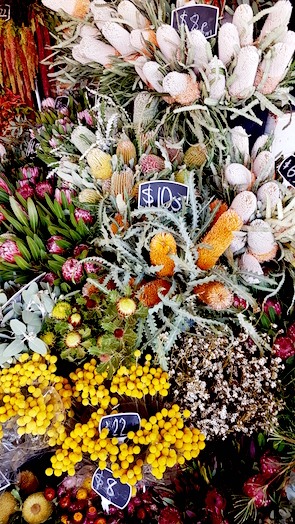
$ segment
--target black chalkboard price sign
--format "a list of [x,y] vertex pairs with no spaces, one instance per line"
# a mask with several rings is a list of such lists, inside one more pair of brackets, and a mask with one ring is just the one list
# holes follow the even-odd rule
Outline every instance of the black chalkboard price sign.
[[140,417],[138,413],[122,413],[120,414],[108,415],[101,418],[99,426],[100,433],[103,428],[107,428],[109,430],[108,437],[112,438],[113,437],[119,438],[126,437],[129,431],[133,431],[135,432],[139,430],[141,425],[141,421]]
[[281,163],[278,169],[279,173],[284,177],[286,181],[294,187],[295,187],[295,155],[290,155]]
[[188,203],[188,186],[180,183],[167,181],[151,181],[149,182],[141,183],[139,187],[138,207],[166,207],[169,211],[179,212],[182,208],[182,198]]
[[182,24],[187,25],[189,31],[200,30],[207,39],[217,35],[218,18],[219,10],[217,7],[210,5],[198,4],[179,8],[172,11],[172,19],[171,24],[174,29],[178,30]]
[[132,489],[129,484],[122,484],[119,479],[114,478],[111,470],[107,469],[101,470],[98,468],[95,472],[92,479],[92,489],[102,497],[116,507],[120,509],[124,509],[129,503],[131,497]]
[[0,3],[0,20],[2,20],[6,21],[10,20],[10,5],[8,4],[4,4],[4,5]]
[[69,97],[67,96],[60,96],[55,99],[55,110],[59,110],[66,107],[67,108],[69,104]]

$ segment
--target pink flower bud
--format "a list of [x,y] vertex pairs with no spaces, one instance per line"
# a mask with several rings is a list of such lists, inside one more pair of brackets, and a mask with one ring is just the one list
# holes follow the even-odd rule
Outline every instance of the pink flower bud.
[[270,299],[268,299],[265,304],[264,307],[264,313],[268,314],[270,306],[271,307],[275,310],[276,315],[280,316],[282,312],[280,303],[277,300],[276,302]]
[[26,200],[34,195],[34,189],[30,186],[28,184],[23,187],[18,189],[17,190],[16,192],[18,193]]
[[274,346],[276,351],[276,356],[281,358],[283,360],[287,359],[295,354],[295,349],[294,344],[291,338],[287,336],[281,336],[276,339]]
[[89,211],[80,208],[76,208],[74,214],[76,221],[79,222],[80,218],[82,219],[85,224],[91,224],[93,220],[93,218],[90,213]]
[[8,187],[5,181],[0,177],[0,189],[1,189],[7,193],[7,194],[12,195],[12,193],[10,189]]
[[55,102],[53,98],[49,97],[45,99],[44,99],[41,104],[42,108],[53,108],[54,110],[55,106]]
[[16,242],[10,240],[6,240],[5,242],[1,244],[0,249],[0,258],[7,262],[14,263],[15,263],[15,260],[14,256],[16,255],[22,257],[22,256],[17,246]]
[[50,273],[46,273],[46,275],[44,277],[43,281],[47,282],[51,286],[55,285],[54,284],[54,280],[56,280],[58,278],[57,275],[52,272],[48,272]]
[[62,269],[62,274],[64,278],[66,281],[70,281],[75,283],[79,283],[81,280],[83,273],[83,266],[81,262],[75,259],[69,259],[63,264]]
[[59,247],[56,241],[60,240],[64,240],[63,237],[55,235],[51,237],[50,237],[48,241],[47,242],[47,249],[49,253],[54,254],[60,254],[64,253],[65,250],[63,248]]
[[[62,203],[61,196],[61,190],[57,188],[55,190],[55,195],[54,193],[55,200],[57,200],[61,206]],[[71,204],[71,191],[67,189],[64,189],[62,190],[65,195],[69,205]]]
[[45,181],[46,182],[39,182],[36,186],[35,190],[37,195],[40,199],[44,199],[46,192],[50,197],[53,193],[53,188],[49,182]]
[[84,251],[86,251],[88,255],[89,247],[85,244],[80,244],[76,246],[73,252],[74,256],[77,257]]
[[92,117],[89,112],[88,110],[86,110],[79,112],[77,115],[78,119],[83,120],[84,118],[87,125],[93,126],[93,121]]
[[260,459],[260,464],[261,470],[266,479],[276,474],[281,468],[280,462],[279,462],[278,458],[275,457],[266,452]]

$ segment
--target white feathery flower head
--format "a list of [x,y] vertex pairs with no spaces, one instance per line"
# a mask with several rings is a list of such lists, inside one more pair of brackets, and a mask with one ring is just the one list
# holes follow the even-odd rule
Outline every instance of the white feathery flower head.
[[235,234],[234,239],[231,243],[230,246],[232,253],[235,253],[239,251],[245,247],[247,239],[247,235],[246,233],[240,234],[240,231],[239,234]]
[[164,77],[163,82],[163,91],[168,93],[173,97],[174,97],[186,90],[187,86],[187,75],[185,74],[174,71],[169,73]]
[[205,69],[208,62],[207,52],[206,49],[207,45],[207,41],[205,37],[201,31],[195,29],[190,32],[188,36],[188,40],[193,50],[194,54],[194,62],[195,66],[194,70],[197,75],[199,68]]
[[215,55],[208,65],[207,70],[208,79],[210,84],[209,97],[215,100],[220,100],[223,95],[225,91],[225,71],[224,66],[222,61],[217,58]]
[[119,14],[123,19],[129,23],[132,29],[142,29],[146,28],[150,26],[150,22],[145,18],[133,3],[128,0],[122,0],[118,5],[117,9]]
[[249,23],[254,17],[253,11],[250,5],[246,4],[242,4],[237,7],[234,13],[233,19],[233,23],[237,28],[239,36],[241,48],[242,47],[254,44],[253,43],[253,31],[254,27],[253,23]]
[[95,0],[91,2],[90,7],[91,10],[94,18],[94,20],[98,29],[102,29],[104,23],[111,20],[113,14],[116,14],[116,10],[110,6],[111,5],[103,0]]
[[234,150],[236,149],[243,155],[244,159],[244,163],[247,164],[249,157],[249,140],[248,136],[246,132],[242,126],[235,126],[230,130],[232,143]]
[[172,61],[180,45],[180,38],[176,30],[171,26],[167,24],[163,24],[156,30],[156,36],[159,47],[162,53],[168,61]]
[[255,160],[253,166],[253,171],[256,179],[262,177],[259,182],[266,180],[266,179],[274,176],[275,172],[275,159],[272,153],[268,151],[263,151],[258,154]]
[[225,23],[220,27],[218,34],[218,54],[219,58],[227,68],[233,58],[237,56],[236,47],[240,48],[240,44],[238,31],[235,25],[231,23]]
[[154,61],[149,61],[144,64],[142,69],[144,75],[149,83],[157,92],[161,93],[163,92],[163,88],[162,84],[163,82],[164,76],[159,70],[160,67],[158,63]]
[[77,44],[72,47],[72,55],[74,59],[75,60],[80,63],[84,65],[90,64],[92,60],[86,57],[82,51],[80,45],[81,44]]
[[83,18],[89,12],[90,6],[90,0],[42,0],[43,5],[48,8],[52,10],[57,12],[61,9],[65,11],[68,14],[78,18]]
[[255,46],[246,46],[240,49],[237,59],[237,64],[232,75],[236,75],[237,77],[229,87],[229,91],[230,95],[239,99],[243,99],[247,97],[251,91],[253,87],[259,61],[259,54]]
[[262,202],[264,204],[268,203],[267,202],[267,197],[269,197],[271,206],[273,208],[277,203],[280,197],[280,192],[279,187],[277,183],[272,181],[264,184],[258,189],[257,194],[257,200]]
[[[272,47],[272,51],[275,55],[270,59],[269,64],[266,58],[262,61],[258,68],[257,74],[255,80],[255,86],[264,94],[269,94],[273,93],[273,92],[284,77],[286,72],[286,69],[294,53],[295,49],[295,41],[292,46],[292,44],[287,44],[282,42],[278,42]],[[259,85],[263,77],[265,70],[268,66],[269,68],[268,76],[267,76],[260,89]]]
[[285,26],[287,32],[287,26],[290,20],[291,15],[292,11],[292,3],[288,0],[279,0],[273,7],[272,11],[269,14],[266,19],[259,36],[259,43],[270,33],[280,26]]
[[104,66],[109,65],[111,62],[110,56],[115,56],[116,52],[115,48],[108,44],[89,36],[90,37],[85,37],[81,39],[80,45],[80,49],[83,56],[92,61],[100,64]]
[[252,182],[252,175],[251,171],[244,166],[238,163],[233,163],[226,167],[225,172],[225,177],[229,185],[233,186],[237,186],[241,191],[246,190],[251,186]]
[[95,27],[87,25],[83,25],[80,29],[80,35],[82,38],[91,37],[95,38],[99,33],[98,29]]
[[[257,259],[252,255],[248,253],[246,253],[241,256],[239,263],[239,266],[241,270],[246,272],[255,273],[258,275],[263,275],[263,271],[261,266]],[[243,276],[243,277],[248,283],[253,284],[258,284],[260,281],[260,279],[250,276]]]
[[257,201],[256,197],[254,193],[250,191],[242,191],[234,198],[229,209],[233,209],[240,216],[244,223],[248,222],[250,218],[255,212],[257,208]]
[[103,35],[114,48],[122,55],[128,55],[133,53],[134,51],[130,43],[130,33],[119,24],[114,22],[109,21],[105,23],[101,29]]

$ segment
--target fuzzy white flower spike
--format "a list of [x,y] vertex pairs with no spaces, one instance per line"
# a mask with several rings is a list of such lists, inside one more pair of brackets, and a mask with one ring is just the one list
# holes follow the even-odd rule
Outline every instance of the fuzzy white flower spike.
[[116,11],[115,9],[111,7],[109,3],[105,2],[105,0],[95,0],[91,2],[90,8],[94,18],[97,27],[101,30],[105,22],[106,22],[110,21],[113,15],[115,16],[116,15]]
[[219,101],[225,92],[225,69],[222,61],[215,56],[208,65],[207,70],[208,78],[210,86],[209,93],[210,98]]
[[[259,91],[260,91],[264,94],[269,94],[273,93],[276,88],[281,81],[284,77],[286,73],[287,67],[294,53],[295,49],[295,41],[291,44],[286,44],[282,42],[277,43],[272,47],[272,51],[274,54],[273,58],[271,58],[269,64],[265,58],[259,65],[255,80],[255,85]],[[267,79],[263,79],[265,71],[268,66],[269,68]]]
[[244,164],[246,165],[249,159],[249,139],[247,134],[243,127],[239,126],[236,126],[230,130],[231,138],[234,151],[235,151],[239,152],[242,156],[244,160]]
[[141,13],[133,3],[128,0],[122,0],[118,6],[118,12],[121,17],[129,23],[132,29],[144,29],[150,27],[150,22]]
[[159,70],[160,67],[158,63],[154,61],[149,61],[144,64],[142,68],[143,74],[146,78],[148,82],[156,92],[162,93],[163,92],[163,88],[162,84],[163,82],[164,76]]
[[282,32],[287,31],[287,27],[291,17],[292,9],[292,3],[288,0],[279,0],[274,6],[271,12],[267,17],[260,33],[259,38],[259,43],[268,35],[272,32],[276,30],[280,26],[282,26]]
[[247,46],[253,44],[253,30],[254,28],[253,23],[250,23],[254,16],[253,11],[250,5],[246,4],[242,4],[237,7],[234,13],[233,19],[233,23],[237,28],[241,47]]
[[114,47],[101,41],[91,37],[87,37],[81,39],[80,45],[80,49],[84,56],[85,56],[92,61],[100,64],[104,66],[110,65],[111,61],[110,57],[116,55],[116,51]]
[[240,50],[240,44],[238,31],[235,25],[230,23],[225,23],[220,27],[218,34],[218,54],[219,58],[223,63],[226,68],[229,65],[232,59],[237,56],[237,49]]
[[188,41],[191,46],[193,50],[194,55],[194,62],[195,66],[194,70],[196,74],[199,72],[199,68],[205,69],[208,63],[207,50],[206,51],[207,45],[207,41],[205,37],[201,31],[195,29],[189,33],[188,37]]
[[42,0],[43,5],[48,8],[54,11],[58,11],[60,9],[64,10],[68,14],[78,18],[83,18],[89,12],[90,6],[90,0]]
[[163,24],[156,30],[156,36],[159,47],[161,52],[168,61],[172,61],[180,45],[180,38],[177,32],[174,28],[167,24]]
[[246,46],[241,49],[237,58],[237,64],[234,70],[233,75],[238,77],[230,84],[229,91],[230,95],[236,98],[240,99],[244,99],[248,97],[253,87],[258,65],[259,61],[259,54],[257,50],[254,46]]

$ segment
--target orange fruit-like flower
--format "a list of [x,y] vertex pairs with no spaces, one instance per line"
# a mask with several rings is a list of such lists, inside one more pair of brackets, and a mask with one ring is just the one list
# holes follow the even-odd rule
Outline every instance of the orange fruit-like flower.
[[177,246],[174,237],[169,233],[158,233],[152,238],[150,246],[150,260],[153,265],[163,265],[163,268],[156,273],[160,277],[168,276],[172,276],[174,271],[175,263],[170,257],[171,254],[177,255]]
[[220,282],[209,282],[195,287],[194,290],[200,300],[216,311],[228,309],[233,303],[234,298],[233,293]]
[[141,301],[143,305],[150,308],[157,304],[161,301],[160,296],[159,298],[158,293],[159,289],[162,295],[166,295],[171,287],[171,285],[168,281],[161,279],[155,280],[148,283],[142,287],[138,296],[139,300]]

